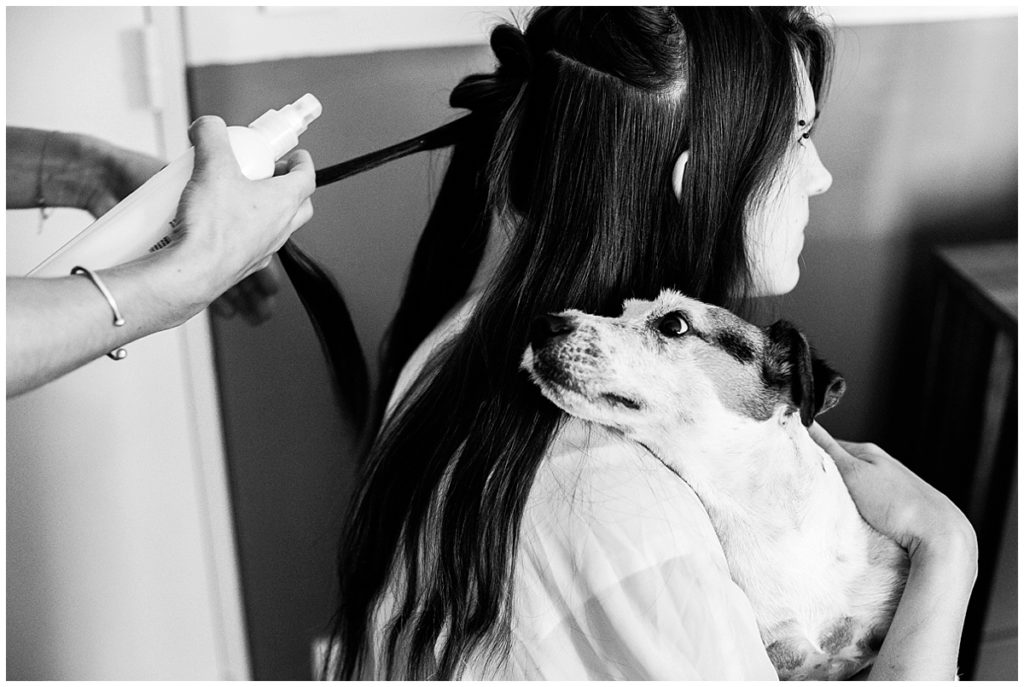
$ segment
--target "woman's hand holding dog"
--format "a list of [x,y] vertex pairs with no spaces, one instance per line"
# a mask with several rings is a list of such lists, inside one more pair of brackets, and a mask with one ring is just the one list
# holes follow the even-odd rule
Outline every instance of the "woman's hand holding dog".
[[928,548],[957,548],[968,557],[976,557],[977,542],[974,530],[967,518],[946,496],[929,485],[898,461],[874,444],[836,441],[816,422],[810,429],[811,436],[833,458],[862,516],[872,527],[897,541],[914,558],[922,545]]
[[875,445],[837,441],[816,423],[810,429],[811,436],[834,460],[861,515],[872,527],[895,540],[909,552],[911,563],[909,577],[890,629],[868,678],[889,680],[932,679],[950,680],[954,675],[964,617],[977,572],[977,541],[973,527],[964,515],[949,499],[922,480],[898,461]]

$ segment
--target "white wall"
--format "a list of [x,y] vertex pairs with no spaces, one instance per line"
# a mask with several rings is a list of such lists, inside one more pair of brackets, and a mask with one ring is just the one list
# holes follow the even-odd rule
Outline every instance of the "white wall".
[[905,6],[876,4],[855,6],[822,6],[822,10],[831,15],[839,26],[851,26],[963,20],[1017,15],[1017,5],[927,5]]
[[393,8],[379,7],[300,7],[284,6],[262,7],[193,7],[184,8],[187,42],[187,61],[189,65],[232,64],[297,57],[332,55],[389,50],[483,44],[487,42],[490,27],[499,22],[524,14],[527,8],[498,6],[431,7],[423,6]]
[[[188,65],[234,64],[280,59],[434,47],[487,44],[490,28],[498,22],[523,19],[529,10],[529,6],[454,6],[371,7],[293,6],[280,5],[259,7],[188,7],[183,9],[188,40],[186,57]],[[820,8],[840,26],[902,23],[1016,15],[1017,6],[831,6]]]
[[[186,326],[128,345],[128,359],[117,362],[102,358],[61,379],[7,403],[7,677],[14,679],[213,679],[248,676],[208,327],[202,316]],[[185,146],[184,73],[178,12],[144,8],[7,8],[7,124],[85,132],[163,157],[180,152]],[[19,210],[6,213],[7,274],[21,274],[91,221],[82,211],[58,211],[39,230],[39,213]],[[158,113],[148,99],[142,33],[145,28],[161,41],[154,53],[164,75],[153,82],[164,105]]]

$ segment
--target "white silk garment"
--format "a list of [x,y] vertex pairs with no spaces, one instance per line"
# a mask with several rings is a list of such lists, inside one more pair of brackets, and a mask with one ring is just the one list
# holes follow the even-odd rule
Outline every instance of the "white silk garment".
[[[514,572],[510,650],[496,659],[468,658],[461,677],[468,679],[504,680],[778,680],[760,639],[751,605],[730,577],[720,542],[698,497],[686,483],[639,447],[597,426],[570,418],[557,433],[540,466],[524,511]],[[429,336],[406,365],[392,398],[400,398],[438,344],[461,331],[474,303],[470,300]],[[373,645],[379,645],[394,596],[377,609]]]

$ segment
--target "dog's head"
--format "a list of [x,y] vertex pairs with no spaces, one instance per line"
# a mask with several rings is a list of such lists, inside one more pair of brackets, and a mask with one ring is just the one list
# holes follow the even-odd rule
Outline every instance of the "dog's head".
[[674,291],[665,291],[654,301],[627,300],[622,315],[616,318],[599,317],[572,310],[537,318],[521,364],[546,397],[571,415],[627,431],[651,422],[715,422],[715,413],[733,413],[759,422],[798,414],[803,425],[810,426],[815,416],[835,406],[845,389],[844,379],[814,355],[804,335],[791,324],[781,321],[762,330],[726,310],[686,297]]

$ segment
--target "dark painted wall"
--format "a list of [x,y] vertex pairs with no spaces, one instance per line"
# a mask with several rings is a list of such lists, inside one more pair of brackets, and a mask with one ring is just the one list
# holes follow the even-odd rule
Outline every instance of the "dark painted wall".
[[[256,328],[236,320],[214,319],[214,334],[253,669],[256,679],[303,679],[310,676],[310,642],[330,622],[334,600],[334,546],[352,481],[353,436],[334,407],[321,352],[299,301],[285,281],[272,320]],[[467,72],[490,69],[489,49],[473,47],[282,61],[247,65],[194,68],[188,73],[191,103],[194,114],[218,114],[230,123],[247,123],[269,108],[277,108],[310,91],[321,100],[325,111],[300,139],[320,168],[433,129],[452,115],[447,103],[448,91]],[[418,155],[324,189],[314,195],[315,218],[294,236],[301,246],[330,268],[346,295],[368,359],[375,360],[378,342],[398,303],[406,269],[430,205],[431,193],[444,167],[445,156]]]
[[[812,201],[801,282],[794,293],[770,302],[769,309],[802,325],[818,348],[845,373],[849,394],[824,423],[838,436],[900,446],[903,391],[924,332],[927,252],[929,245],[1017,235],[1017,21],[998,19],[839,30],[837,71],[817,136],[819,152],[836,180],[830,192]],[[256,329],[237,321],[216,321],[215,335],[254,670],[256,678],[306,678],[310,638],[329,620],[333,592],[332,547],[351,481],[351,436],[332,407],[321,356],[297,300],[288,289],[280,295],[274,320]],[[416,134],[449,119],[448,92],[461,76],[491,65],[486,48],[458,48],[192,68],[189,79],[194,113],[218,113],[231,123],[243,123],[310,90],[324,102],[324,114],[301,139],[321,167]],[[297,239],[331,269],[347,294],[367,355],[374,351],[395,307],[415,242],[444,158],[422,156],[399,162],[315,194],[316,216]]]

